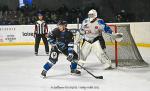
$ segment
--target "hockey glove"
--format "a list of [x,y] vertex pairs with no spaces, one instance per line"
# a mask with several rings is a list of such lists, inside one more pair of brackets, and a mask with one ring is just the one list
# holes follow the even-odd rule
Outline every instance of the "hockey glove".
[[56,43],[59,49],[61,50],[65,50],[66,48],[66,44],[62,42],[58,42]]
[[51,45],[55,45],[56,43],[56,41],[54,39],[50,38],[47,39],[49,44]]
[[72,42],[71,41],[68,45],[68,53],[67,60],[72,62],[73,58],[73,49],[74,43]]

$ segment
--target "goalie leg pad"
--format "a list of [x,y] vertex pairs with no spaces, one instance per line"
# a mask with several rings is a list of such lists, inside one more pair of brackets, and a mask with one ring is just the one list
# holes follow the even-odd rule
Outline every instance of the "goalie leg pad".
[[111,66],[111,60],[110,59],[106,54],[101,47],[98,40],[97,42],[96,40],[95,44],[94,42],[92,46],[95,48],[93,48],[94,50],[93,49],[94,53],[96,53],[97,58],[102,62],[100,63],[103,63],[105,67],[106,68]]
[[80,52],[81,57],[82,58],[80,59],[85,61],[90,53],[92,48],[92,44],[89,43],[85,41],[81,49],[81,54]]
[[104,54],[101,54],[102,61],[104,64],[104,68],[106,69],[110,67],[111,67],[111,62],[110,58],[105,54],[107,53],[102,53]]

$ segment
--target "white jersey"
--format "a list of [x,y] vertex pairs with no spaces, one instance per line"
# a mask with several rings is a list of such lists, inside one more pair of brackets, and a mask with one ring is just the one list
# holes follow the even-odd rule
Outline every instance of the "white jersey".
[[105,33],[110,33],[111,35],[112,31],[107,25],[106,25],[102,19],[96,18],[94,22],[90,22],[89,18],[85,19],[82,23],[81,27],[81,31],[80,31],[82,35],[83,33],[83,38],[88,41],[93,41],[96,37],[101,36],[102,31],[107,32]]

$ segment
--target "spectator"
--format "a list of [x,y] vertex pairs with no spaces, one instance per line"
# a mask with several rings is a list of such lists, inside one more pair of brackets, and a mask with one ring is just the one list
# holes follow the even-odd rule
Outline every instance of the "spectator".
[[121,12],[116,15],[116,21],[119,22],[128,22],[129,21],[127,16],[127,12],[126,14],[125,10],[121,10]]

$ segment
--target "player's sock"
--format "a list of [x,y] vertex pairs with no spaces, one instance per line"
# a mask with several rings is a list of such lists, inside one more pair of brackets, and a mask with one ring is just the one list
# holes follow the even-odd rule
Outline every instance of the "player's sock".
[[77,63],[72,62],[70,66],[71,70],[71,74],[74,75],[80,75],[82,73],[78,70],[77,69]]
[[53,65],[52,63],[47,62],[43,67],[44,69],[41,74],[42,76],[46,77],[47,70],[48,71]]

